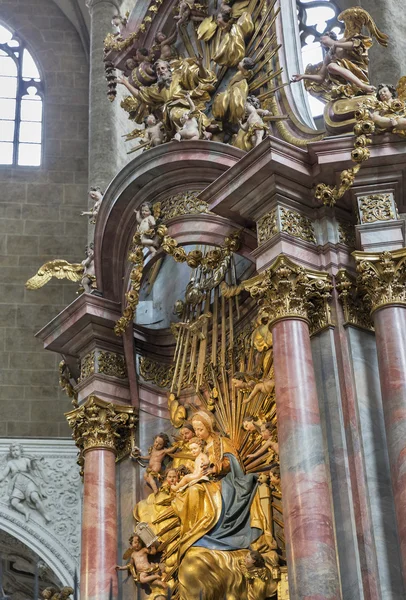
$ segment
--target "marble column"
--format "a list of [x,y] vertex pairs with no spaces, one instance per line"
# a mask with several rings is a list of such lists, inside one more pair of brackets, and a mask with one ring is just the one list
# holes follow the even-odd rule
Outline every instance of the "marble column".
[[121,135],[126,131],[121,131],[120,124],[120,101],[118,96],[112,103],[107,99],[107,83],[105,78],[104,61],[104,40],[107,34],[112,31],[111,21],[113,16],[120,12],[118,4],[115,0],[86,0],[91,19],[90,46],[90,81],[89,104],[89,186],[99,186],[104,191],[119,169],[122,156],[126,154],[126,148]]
[[329,287],[325,273],[316,277],[308,276],[305,270],[285,258],[280,256],[270,268],[263,284],[269,302],[270,320],[273,335],[279,445],[287,559],[291,600],[339,600],[341,596],[337,560],[331,497],[325,455],[315,377],[311,348],[307,310],[308,302],[312,293],[318,293],[314,285],[321,282],[320,290],[324,287],[324,294],[327,298]]
[[404,581],[406,582],[406,264],[406,248],[390,252],[384,252],[379,254],[358,252],[354,253],[357,263],[359,291],[370,305],[375,327],[379,370],[388,451],[393,493],[396,513]]
[[90,396],[83,405],[66,414],[67,420],[73,431],[73,436],[80,451],[80,462],[83,466],[84,476],[84,487],[82,529],[80,588],[80,600],[115,600],[117,596],[117,576],[115,570],[117,559],[117,511],[115,462],[117,453],[124,450],[135,425],[134,409],[129,406],[111,404],[95,396]]

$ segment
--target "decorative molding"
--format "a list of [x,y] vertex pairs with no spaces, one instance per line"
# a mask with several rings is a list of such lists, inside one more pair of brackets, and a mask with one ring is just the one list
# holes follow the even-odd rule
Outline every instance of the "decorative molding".
[[291,236],[296,237],[308,242],[316,244],[316,239],[311,219],[301,214],[291,210],[280,208],[280,212],[281,230]]
[[261,217],[257,223],[257,229],[258,243],[261,244],[270,239],[278,233],[277,217],[277,213],[276,208]]
[[354,252],[353,255],[357,263],[357,285],[359,292],[362,296],[362,300],[369,303],[371,308],[371,314],[378,309],[387,306],[401,304],[406,306],[406,247],[392,252],[387,251],[380,253]]
[[285,256],[280,255],[259,281],[252,285],[249,289],[251,296],[265,300],[270,317],[269,321],[270,325],[282,319],[297,318],[304,320],[309,324],[310,332],[313,334],[327,327],[332,325],[331,314],[329,303],[331,299],[331,278],[327,273],[310,270],[298,265]]
[[338,239],[340,243],[344,244],[350,248],[356,248],[355,227],[351,223],[344,221],[337,221]]
[[170,365],[160,362],[155,361],[152,359],[142,356],[139,361],[139,373],[144,381],[148,381],[161,388],[169,388],[172,382],[174,371],[174,365]]
[[373,194],[366,196],[358,197],[357,199],[360,222],[362,224],[379,222],[393,220],[397,219],[396,212],[396,208],[394,202],[393,194]]
[[170,197],[160,203],[161,217],[160,215],[161,221],[165,223],[171,219],[180,216],[206,213],[207,214],[212,214],[208,209],[208,203],[198,198],[199,191],[186,191]]
[[103,351],[99,351],[97,357],[97,371],[105,375],[118,378],[123,379],[127,378],[127,370],[124,356],[113,352]]
[[132,436],[134,432],[138,418],[132,406],[124,405],[116,405],[105,401],[95,396],[90,396],[83,405],[65,414],[69,425],[73,431],[72,436],[80,452],[78,464],[83,465],[83,456],[86,451],[96,448],[102,448],[114,451],[118,459],[126,455],[130,450]]
[[374,328],[370,310],[370,303],[361,297],[357,289],[355,277],[351,276],[345,269],[340,269],[335,276],[335,287],[338,293],[339,300],[342,305],[344,314],[344,325],[351,325],[374,332]]

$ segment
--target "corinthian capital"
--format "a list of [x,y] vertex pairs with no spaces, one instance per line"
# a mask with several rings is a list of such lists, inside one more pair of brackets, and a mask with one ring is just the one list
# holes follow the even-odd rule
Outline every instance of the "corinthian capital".
[[137,419],[133,407],[124,405],[116,405],[105,401],[92,395],[83,405],[65,414],[69,425],[73,431],[72,436],[81,453],[93,448],[105,448],[114,451],[119,459],[130,450],[131,438]]
[[331,321],[329,302],[331,298],[331,291],[332,287],[330,277],[327,273],[311,270],[296,264],[284,255],[280,255],[273,264],[266,272],[262,280],[256,285],[250,288],[251,295],[265,300],[270,318],[270,325],[282,319],[297,318],[307,321],[313,333],[329,325]]
[[378,309],[390,305],[402,304],[406,306],[406,248],[393,251],[387,251],[380,253],[354,252],[353,255],[357,263],[357,273],[358,271],[357,284],[358,290],[365,300],[369,302],[371,306],[371,314]]

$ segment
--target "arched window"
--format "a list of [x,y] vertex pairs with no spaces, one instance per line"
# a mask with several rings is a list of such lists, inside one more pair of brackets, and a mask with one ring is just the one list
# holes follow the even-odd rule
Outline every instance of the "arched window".
[[[337,20],[340,10],[336,4],[330,0],[296,0],[298,14],[300,39],[302,48],[302,59],[304,67],[310,64],[317,64],[323,60],[323,49],[320,44],[320,37],[327,31],[334,31],[340,39],[345,25]],[[313,117],[316,118],[323,114],[324,104],[309,94],[309,102]]]
[[43,88],[39,71],[32,56],[22,41],[6,27],[0,24],[0,165],[39,166],[41,162],[41,155],[43,104],[42,98]]

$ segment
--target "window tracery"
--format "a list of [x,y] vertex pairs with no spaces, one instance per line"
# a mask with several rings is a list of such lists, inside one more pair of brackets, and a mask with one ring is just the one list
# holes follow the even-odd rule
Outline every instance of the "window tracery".
[[40,73],[34,59],[22,40],[18,36],[5,26],[0,23],[0,165],[39,166],[41,162],[43,108],[43,86]]
[[[344,24],[338,21],[338,16],[341,10],[333,0],[296,0],[298,20],[299,24],[299,33],[302,50],[302,57],[304,68],[309,64],[315,64],[321,62],[324,56],[320,41],[321,36],[328,31],[334,31],[339,38],[343,36]],[[313,117],[317,117],[323,114],[324,104],[309,94],[308,98]]]

